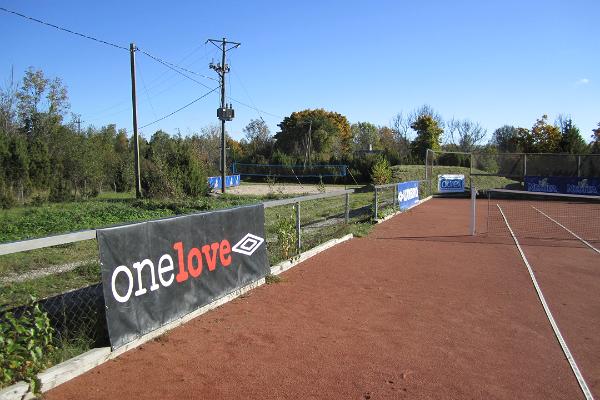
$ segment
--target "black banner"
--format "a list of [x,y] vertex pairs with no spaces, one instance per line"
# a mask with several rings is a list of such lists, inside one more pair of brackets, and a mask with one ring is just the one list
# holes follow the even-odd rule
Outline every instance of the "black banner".
[[146,222],[120,227],[97,230],[97,237],[99,245],[108,329],[112,347],[117,348],[237,289],[264,277],[269,269],[265,243],[263,205],[257,205]]

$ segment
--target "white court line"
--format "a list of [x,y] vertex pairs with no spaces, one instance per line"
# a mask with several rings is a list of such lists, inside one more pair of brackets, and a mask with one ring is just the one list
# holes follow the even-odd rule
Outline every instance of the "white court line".
[[567,345],[551,312],[531,267],[508,221],[499,204],[496,204],[507,226],[523,260],[528,270],[535,289],[556,337],[568,361],[581,389],[587,400],[593,400],[593,396],[582,375],[579,368],[576,363],[574,358]]
[[591,245],[591,244],[576,234],[548,215],[534,206],[530,206],[534,209],[561,227],[579,240],[586,245],[599,254],[600,254],[600,250]]

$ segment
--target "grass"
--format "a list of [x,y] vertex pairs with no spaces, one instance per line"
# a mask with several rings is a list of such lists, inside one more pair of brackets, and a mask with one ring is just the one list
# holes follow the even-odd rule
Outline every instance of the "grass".
[[7,308],[27,303],[31,296],[40,299],[65,292],[65,291],[86,286],[100,282],[100,268],[98,262],[90,262],[82,265],[68,272],[60,273],[22,282],[6,284],[0,284],[0,309]]
[[282,279],[279,275],[272,275],[270,274],[265,277],[265,282],[267,285],[279,283],[283,280]]
[[21,273],[26,271],[48,267],[50,265],[61,265],[72,262],[83,260],[98,260],[98,249],[96,240],[89,240],[80,242],[50,247],[0,256],[0,276],[10,273]]
[[36,206],[26,206],[0,211],[0,243],[95,228],[160,218],[196,212],[233,207],[246,204],[251,204],[263,201],[265,197],[255,196],[244,196],[224,195],[217,197],[209,197],[197,199],[173,200],[100,199]]

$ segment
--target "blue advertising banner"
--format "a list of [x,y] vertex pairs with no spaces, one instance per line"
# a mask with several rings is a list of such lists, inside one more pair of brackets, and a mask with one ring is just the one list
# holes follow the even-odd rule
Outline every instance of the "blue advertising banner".
[[438,175],[438,192],[443,193],[464,192],[465,188],[465,176],[462,174],[446,174],[442,175]]
[[552,177],[530,176],[526,176],[524,180],[526,190],[532,192],[559,193],[583,195],[600,195],[600,178],[563,177]]
[[[232,175],[230,176],[226,176],[226,182],[225,180],[226,187],[239,186],[241,181],[240,176],[241,175]],[[214,189],[218,189],[221,188],[221,179],[220,175],[215,177],[209,177],[208,179],[208,183],[210,187]]]
[[397,184],[398,202],[399,206],[401,210],[409,208],[419,202],[419,181],[409,181]]

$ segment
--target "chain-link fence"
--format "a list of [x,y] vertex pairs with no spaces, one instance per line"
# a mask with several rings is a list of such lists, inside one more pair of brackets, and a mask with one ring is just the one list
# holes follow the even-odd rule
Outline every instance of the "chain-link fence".
[[490,153],[472,153],[473,174],[483,174],[508,177],[521,179],[525,176],[566,177],[579,177],[586,178],[595,177],[600,175],[600,154],[594,154],[583,155],[569,154],[539,153],[502,153],[498,154]]
[[426,155],[425,168],[426,180],[430,180],[432,189],[437,188],[438,174],[464,174],[467,185],[471,182],[479,189],[499,188],[520,189],[526,176],[590,178],[600,176],[600,154],[581,155],[571,154],[537,153],[509,153],[475,152],[471,153],[449,152],[428,150]]
[[[108,346],[108,333],[106,325],[104,301],[101,282],[100,283],[50,297],[36,302],[43,312],[47,313],[50,323],[53,328],[56,341],[63,344],[73,341],[86,341],[91,347]],[[32,310],[34,304],[29,304],[3,310],[0,314],[0,320],[5,320],[6,313],[11,313],[18,318],[28,310]]]

